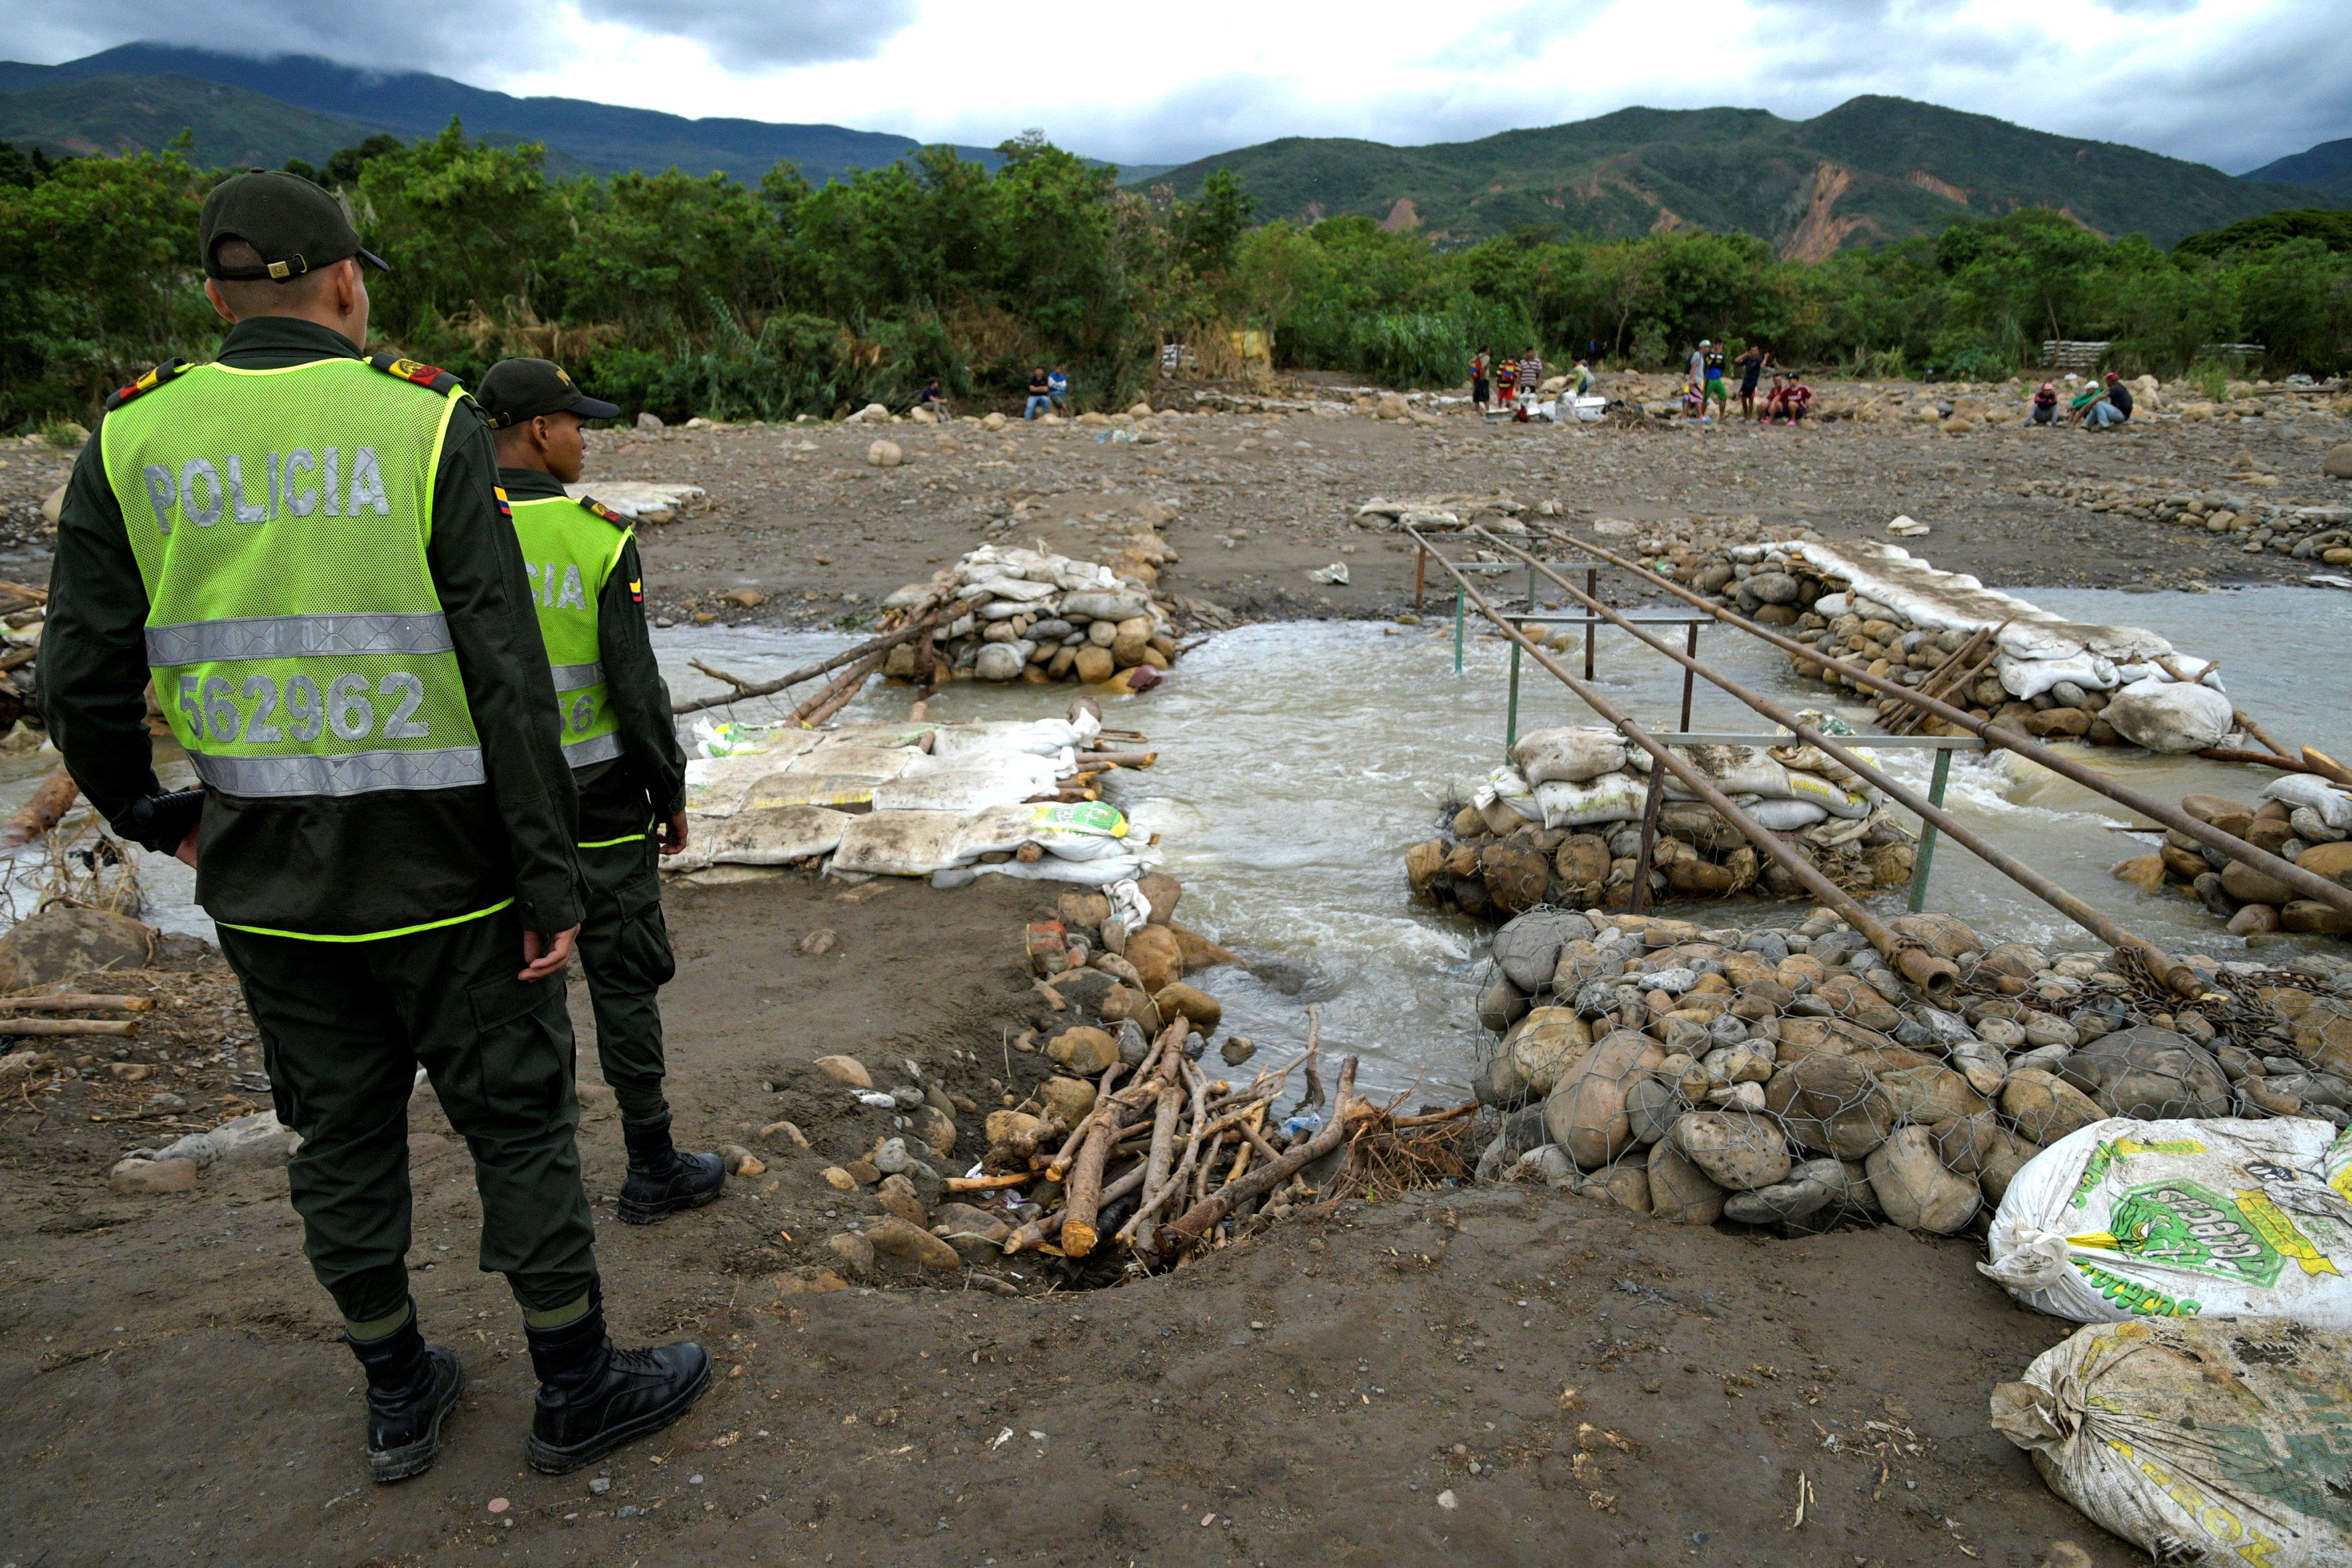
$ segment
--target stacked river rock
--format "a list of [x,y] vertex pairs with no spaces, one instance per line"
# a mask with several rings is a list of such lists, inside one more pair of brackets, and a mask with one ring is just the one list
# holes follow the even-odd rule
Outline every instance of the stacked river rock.
[[1682,1224],[1729,1219],[1811,1232],[1852,1218],[1954,1233],[1981,1223],[2026,1160],[2063,1135],[2100,1119],[2301,1115],[2352,1125],[2352,967],[2326,958],[2296,959],[2294,974],[2191,957],[2208,989],[2194,1004],[2155,989],[2124,955],[2053,956],[2022,943],[1989,943],[1950,915],[1903,915],[1889,925],[1959,965],[1959,993],[1935,1007],[1826,909],[1792,930],[1706,930],[1681,921],[1542,909],[1506,925],[1494,939],[1496,971],[1478,1000],[1481,1023],[1502,1035],[1481,1065],[1476,1093],[1505,1117],[1481,1164],[1480,1176],[1540,1179]]
[[[2158,852],[2126,860],[2111,869],[2116,876],[2152,892],[2169,884],[2184,886],[2235,934],[2250,936],[2278,931],[2352,936],[2352,917],[2320,901],[2305,898],[2254,866],[2231,858],[2177,830],[2167,830]],[[2259,805],[2196,793],[2182,798],[2179,807],[2189,815],[2321,876],[2352,887],[2352,795],[2309,774],[2286,774],[2265,785]]]
[[[961,608],[933,633],[954,674],[999,683],[1021,679],[1042,685],[1071,678],[1089,684],[1109,683],[1139,667],[1163,672],[1172,665],[1181,632],[1169,607],[1152,601],[1149,583],[1155,562],[1174,558],[1149,527],[1129,550],[1139,559],[1112,567],[1034,549],[990,544],[968,553],[936,583],[907,585],[884,601],[885,609],[913,607],[944,583],[951,583]],[[902,644],[892,652],[883,673],[905,678],[917,671],[913,648]]]
[[[1503,919],[1542,905],[1626,907],[1631,902],[1652,758],[1607,728],[1567,727],[1530,732],[1512,747],[1513,767],[1496,769],[1483,783],[1456,783],[1456,798],[1467,800],[1433,838],[1407,851],[1407,877],[1413,896],[1481,918]],[[1903,883],[1910,877],[1916,846],[1907,828],[1874,802],[1860,779],[1815,747],[1793,743],[1781,747],[1706,745],[1673,748],[1763,826],[1800,851],[1840,885],[1857,890]],[[1801,883],[1670,775],[1664,783],[1651,872],[1653,896],[1717,898],[1746,893],[1786,898],[1801,893]]]

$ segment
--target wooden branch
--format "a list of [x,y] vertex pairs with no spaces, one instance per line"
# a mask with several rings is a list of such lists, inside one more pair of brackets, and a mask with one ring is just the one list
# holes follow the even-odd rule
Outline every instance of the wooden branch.
[[908,624],[772,681],[742,685],[735,677],[696,664],[713,676],[737,685],[733,692],[672,705],[674,716],[761,696],[772,695],[839,668],[858,663],[919,635],[927,637],[934,628],[940,605],[937,593],[914,608]]
[[1319,1012],[1318,1004],[1309,1004],[1307,1010],[1309,1025],[1309,1039],[1307,1054],[1306,1071],[1308,1092],[1297,1109],[1321,1106],[1326,1101],[1316,1059],[1319,1051]]
[[1184,1154],[1171,1175],[1139,1205],[1137,1211],[1116,1235],[1121,1245],[1133,1246],[1137,1238],[1151,1234],[1146,1228],[1152,1215],[1176,1194],[1183,1190],[1198,1159],[1200,1131],[1205,1117],[1206,1080],[1179,1052],[1177,1065],[1180,1075],[1191,1079],[1191,1124],[1194,1130],[1187,1139]]
[[815,727],[836,714],[856,696],[870,678],[883,667],[887,654],[877,652],[845,670],[814,697],[794,710],[792,720],[806,727]]
[[0,998],[0,1011],[64,1011],[86,1009],[102,1009],[130,1011],[149,1011],[156,1006],[152,998],[125,996],[72,993],[53,993],[28,997]]
[[2298,755],[2283,746],[2264,730],[2259,724],[2242,710],[2232,707],[2232,720],[2240,727],[2267,747],[2273,754],[2283,758],[2292,759]]
[[947,1177],[942,1184],[943,1191],[953,1192],[987,1191],[1024,1186],[1036,1177],[1037,1173],[1030,1171],[972,1177]]
[[1161,1089],[1146,1163],[1146,1176],[1142,1185],[1143,1201],[1147,1205],[1165,1184],[1174,1154],[1174,1135],[1186,1096],[1182,1089],[1169,1083]]
[[[2302,748],[2302,758],[2310,769],[2338,784],[2352,786],[2352,771],[2331,757],[2308,745]],[[0,837],[0,845],[5,845],[5,837]]]
[[[2326,777],[2321,770],[2288,756],[2220,747],[2205,747],[2197,751],[2194,755],[2219,761],[2269,767],[2284,771],[2313,774]],[[2160,828],[2148,831],[2163,831]]]
[[79,790],[67,767],[61,763],[50,771],[26,803],[0,830],[0,852],[14,849],[36,841],[53,828],[76,800]]
[[107,1020],[38,1019],[11,1019],[0,1021],[0,1034],[28,1036],[96,1035],[121,1037],[136,1036],[139,1031],[139,1020]]
[[1112,1085],[1123,1071],[1123,1064],[1114,1063],[1104,1071],[1098,1086],[1095,1104],[1072,1130],[1066,1141],[1046,1166],[1047,1179],[1056,1182],[1064,1181],[1081,1145],[1096,1123],[1108,1111]]
[[1072,1170],[1061,1233],[1064,1254],[1079,1259],[1092,1252],[1098,1235],[1094,1223],[1098,1214],[1105,1166],[1111,1145],[1118,1135],[1120,1121],[1116,1104],[1110,1113],[1097,1119]]
[[1391,1119],[1389,1125],[1399,1129],[1436,1124],[1457,1119],[1464,1116],[1475,1114],[1479,1108],[1479,1103],[1475,1100],[1443,1112],[1427,1114]]
[[[1008,1238],[1002,1249],[1008,1255],[1036,1248],[1046,1239],[1063,1232],[1069,1212],[1066,1207],[1024,1227]],[[1144,1167],[1139,1164],[1102,1187],[1101,1203],[1108,1204],[1133,1191],[1142,1184]],[[1069,1252],[1066,1241],[1063,1249],[1066,1255],[1077,1256]]]
[[[1335,1113],[1317,1134],[1306,1144],[1233,1182],[1200,1202],[1172,1224],[1160,1229],[1158,1250],[1172,1254],[1197,1245],[1242,1199],[1272,1190],[1290,1176],[1339,1146],[1345,1134],[1345,1116]],[[1344,1108],[1352,1091],[1359,1059],[1351,1055],[1344,1060],[1338,1085],[1338,1105]]]

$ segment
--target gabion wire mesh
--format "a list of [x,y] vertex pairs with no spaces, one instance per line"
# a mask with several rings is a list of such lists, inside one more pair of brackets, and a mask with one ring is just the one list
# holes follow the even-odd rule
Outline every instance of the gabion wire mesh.
[[1958,991],[1938,1006],[1905,982],[1864,937],[1822,908],[1794,928],[1722,931],[1671,919],[1540,907],[1498,929],[1477,1008],[1490,1037],[1478,1049],[1476,1093],[1492,1110],[1478,1172],[1483,1178],[1545,1182],[1682,1223],[1742,1222],[1804,1234],[1848,1223],[1890,1223],[1948,1234],[1983,1228],[2018,1169],[2054,1140],[2101,1119],[2307,1116],[2352,1126],[2352,965],[2319,956],[2278,967],[2189,958],[2206,988],[2192,999],[2166,989],[2133,952],[2052,954],[2022,942],[1990,942],[1951,915],[1901,915],[1888,924],[1959,965]]

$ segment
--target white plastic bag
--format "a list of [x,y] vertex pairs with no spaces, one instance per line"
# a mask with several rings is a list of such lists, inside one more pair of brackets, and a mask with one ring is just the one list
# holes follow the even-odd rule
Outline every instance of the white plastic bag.
[[2046,1483],[2100,1525],[2147,1552],[2154,1562],[2177,1564],[2259,1564],[2265,1568],[2336,1568],[2352,1558],[2352,1511],[2341,1500],[2346,1456],[2352,1448],[2352,1412],[2341,1394],[2352,1375],[2352,1336],[2289,1321],[2152,1321],[2086,1327],[2033,1360],[2021,1382],[1997,1385],[1990,1397],[1991,1425],[2030,1453]]
[[2137,1317],[2292,1317],[2315,1325],[2352,1330],[2352,1134],[2309,1118],[2142,1121],[2115,1117],[2078,1129],[2029,1161],[2012,1179],[1990,1229],[1988,1274],[2036,1310],[2079,1322],[2123,1322]]

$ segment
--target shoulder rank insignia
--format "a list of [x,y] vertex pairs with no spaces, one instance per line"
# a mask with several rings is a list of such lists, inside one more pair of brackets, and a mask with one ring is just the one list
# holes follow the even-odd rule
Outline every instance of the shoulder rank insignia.
[[103,408],[109,412],[175,379],[190,368],[184,360],[175,358],[147,371],[134,382],[110,394],[104,402]]
[[633,520],[590,497],[584,496],[578,498],[580,505],[593,515],[614,526],[626,530],[633,527]]
[[459,379],[453,373],[425,363],[387,352],[370,357],[368,363],[378,371],[446,396],[459,390]]

